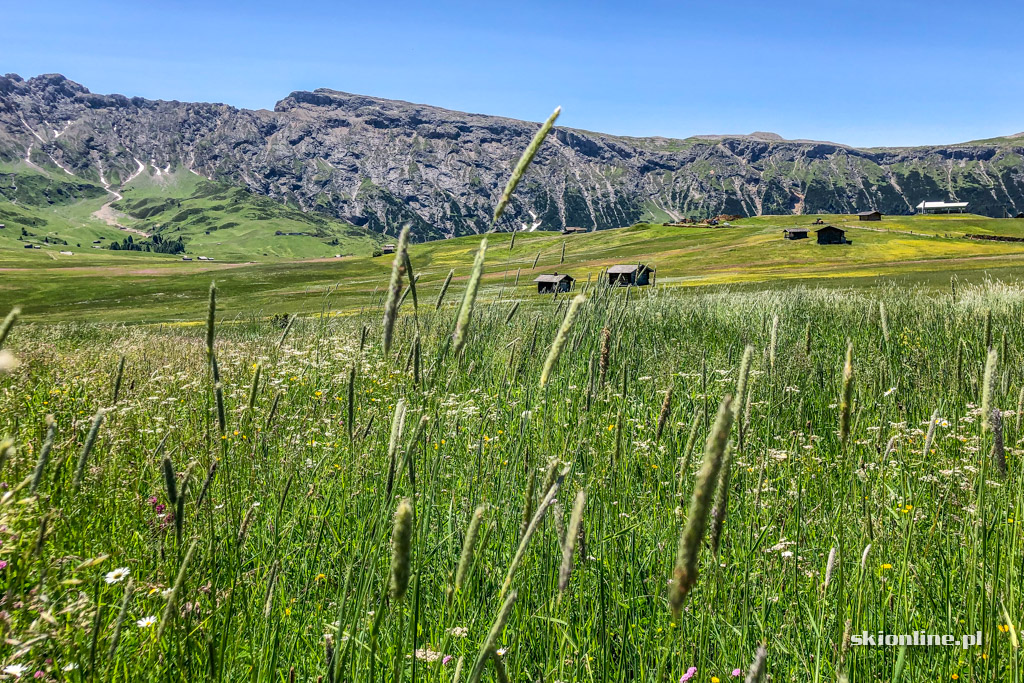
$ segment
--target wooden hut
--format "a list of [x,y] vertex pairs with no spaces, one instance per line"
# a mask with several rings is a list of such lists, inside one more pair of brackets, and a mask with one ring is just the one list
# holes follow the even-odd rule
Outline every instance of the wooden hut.
[[[1020,219],[1024,219],[1024,212],[1023,212],[1016,214],[1015,218]],[[2,226],[4,225],[0,224],[0,228],[4,227]]]
[[849,243],[845,236],[845,231],[839,228],[829,225],[815,231],[817,236],[817,243],[820,245],[845,244]]
[[883,214],[876,210],[872,210],[858,213],[857,215],[860,221],[881,221]]
[[783,231],[784,235],[784,239],[793,240],[805,239],[809,237],[809,228],[788,228]]
[[566,274],[560,274],[556,272],[551,274],[543,274],[539,276],[533,281],[537,283],[537,290],[539,294],[548,294],[558,292],[567,292],[572,289],[575,279]]
[[560,232],[564,235],[573,234],[584,234],[589,232],[587,228],[581,227],[566,227]]
[[396,248],[395,244],[384,244],[381,250],[383,254],[391,254],[395,253]]
[[644,264],[639,263],[628,265],[617,265],[610,267],[607,271],[609,286],[645,286],[651,284],[656,270],[652,267]]

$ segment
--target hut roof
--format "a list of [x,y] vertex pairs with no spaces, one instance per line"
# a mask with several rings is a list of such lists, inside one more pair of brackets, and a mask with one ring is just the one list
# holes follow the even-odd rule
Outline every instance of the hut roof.
[[786,228],[783,233],[803,233],[805,234],[809,232],[809,228]]
[[827,225],[815,231],[816,233],[837,231],[837,232],[845,234],[845,230],[831,225]]
[[644,264],[634,264],[630,265],[616,265],[608,268],[607,272],[616,274],[625,273],[632,273],[636,272],[640,269],[653,271],[653,268]]
[[860,212],[856,215],[860,216],[863,216],[882,215],[880,211],[874,210],[870,210],[872,211],[866,211]]
[[567,274],[561,274],[555,273],[553,274],[543,274],[534,279],[534,282],[551,283],[556,283],[566,280],[564,279],[575,280]]

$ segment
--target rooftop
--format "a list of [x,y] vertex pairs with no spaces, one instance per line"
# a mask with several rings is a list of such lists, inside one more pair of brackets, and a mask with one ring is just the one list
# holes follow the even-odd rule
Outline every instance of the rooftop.
[[561,274],[555,273],[553,274],[543,274],[534,279],[534,282],[553,283],[557,283],[566,279],[574,279],[567,274]]
[[919,209],[942,208],[966,208],[969,203],[967,202],[953,202],[931,201],[922,201],[915,207]]
[[643,264],[634,264],[630,265],[617,265],[609,267],[607,271],[609,273],[631,273],[635,272],[640,268],[647,270],[654,270],[651,267]]

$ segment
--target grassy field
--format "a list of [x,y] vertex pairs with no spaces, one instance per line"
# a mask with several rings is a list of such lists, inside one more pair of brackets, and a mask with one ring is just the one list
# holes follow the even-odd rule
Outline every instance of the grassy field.
[[[991,278],[1015,280],[1024,261],[1024,243],[975,241],[960,237],[965,231],[1012,235],[1021,221],[965,217],[914,217],[859,224],[848,217],[826,216],[828,222],[846,226],[852,245],[819,247],[813,240],[787,241],[781,238],[782,227],[809,224],[814,217],[764,217],[741,220],[731,227],[707,228],[642,224],[616,230],[568,236],[547,232],[519,233],[511,250],[511,234],[491,234],[482,297],[514,296],[525,300],[535,298],[534,276],[558,270],[576,277],[578,285],[598,277],[610,264],[643,261],[656,266],[659,286],[725,285],[732,287],[763,287],[781,284],[873,285],[879,282],[922,283],[947,287],[953,275],[967,282]],[[50,321],[88,318],[97,321],[149,322],[202,319],[209,280],[216,279],[222,289],[224,310],[231,314],[317,313],[325,308],[349,314],[379,301],[391,259],[364,257],[272,261],[260,263],[229,261],[184,263],[172,256],[92,250],[66,258],[54,247],[40,250],[0,249],[0,306],[23,305],[27,317],[45,316]],[[465,278],[480,236],[412,245],[422,290],[435,293],[452,268],[457,282]]]
[[[492,282],[465,325],[467,344],[457,353],[450,341],[466,285],[454,282],[436,312],[437,288],[404,299],[385,353],[379,304],[342,316],[314,316],[286,325],[242,313],[243,291],[214,324],[125,326],[82,322],[52,324],[42,313],[13,326],[0,373],[0,436],[6,492],[0,500],[3,671],[55,681],[513,680],[727,682],[746,677],[762,643],[771,681],[1019,681],[1024,495],[1020,446],[1024,293],[1016,286],[991,284],[936,288],[767,288],[752,293],[686,288],[627,290],[589,287],[565,333],[567,297],[519,307],[520,291]],[[857,647],[850,636],[862,633],[984,634],[977,647]],[[475,240],[422,246],[411,261],[418,272],[466,269]],[[517,241],[517,251],[559,242],[540,235]],[[681,585],[696,574],[696,581],[673,615]],[[227,283],[226,270],[192,277]],[[545,386],[541,367],[560,345]],[[487,252],[505,257],[500,239]],[[982,407],[1005,411],[990,421]]]
[[[314,213],[307,213],[269,198],[257,196],[241,188],[215,183],[180,168],[168,170],[149,167],[117,190],[121,199],[100,187],[58,172],[34,170],[23,164],[0,165],[0,222],[8,226],[0,232],[0,254],[9,249],[23,248],[26,243],[47,247],[47,239],[59,250],[75,251],[79,261],[102,257],[112,241],[118,243],[130,235],[138,241],[141,234],[157,234],[166,240],[183,240],[187,255],[243,262],[371,254],[382,238],[345,222]],[[109,220],[94,214],[111,201]],[[9,255],[0,257],[0,262],[12,260]]]

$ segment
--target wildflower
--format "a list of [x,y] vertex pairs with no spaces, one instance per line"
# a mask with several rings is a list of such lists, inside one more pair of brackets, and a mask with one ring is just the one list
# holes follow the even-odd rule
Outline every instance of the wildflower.
[[732,677],[740,677],[742,674],[742,670],[739,668],[735,668],[732,672]]
[[892,569],[892,564],[890,564],[886,563],[881,565],[881,569],[886,570]]
[[443,659],[442,660],[442,665],[445,666],[453,659],[453,655],[445,655]]
[[508,650],[506,649],[508,648],[500,648],[496,650],[496,654],[499,656],[504,656]]
[[792,551],[786,550],[781,553],[781,557],[785,559],[792,558],[794,553]]
[[886,390],[883,394],[884,397],[887,397],[891,395],[896,391],[896,387],[891,387],[890,389]]
[[441,653],[431,650],[429,648],[415,649],[415,657],[422,661],[433,662],[442,657]]
[[141,629],[145,629],[150,627],[154,625],[157,620],[155,616],[148,616],[136,621],[137,626]]
[[448,630],[448,633],[454,637],[462,638],[467,637],[468,633],[468,627],[459,626],[457,627],[453,627]]
[[692,666],[680,677],[680,683],[684,683],[690,680],[696,675],[697,671],[697,667]]
[[121,567],[109,572],[105,575],[104,579],[107,584],[113,584],[118,583],[127,578],[130,573],[129,569],[125,567]]
[[20,678],[21,675],[27,671],[29,667],[19,664],[12,664],[4,667],[3,672],[16,678]]
[[710,680],[711,680],[711,683],[720,683],[720,679],[716,676],[712,676]]
[[0,560],[0,570],[4,569],[8,566],[8,562],[5,560]]

